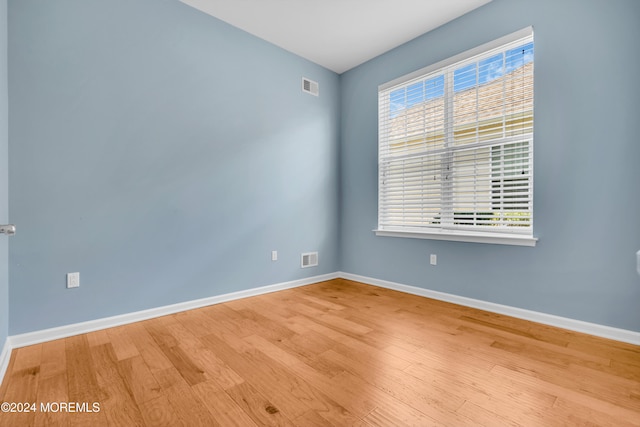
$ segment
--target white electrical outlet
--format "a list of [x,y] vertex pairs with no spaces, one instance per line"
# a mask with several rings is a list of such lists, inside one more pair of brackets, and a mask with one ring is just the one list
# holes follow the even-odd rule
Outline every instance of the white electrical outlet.
[[430,264],[433,265],[437,265],[437,255],[435,254],[431,254],[430,257]]
[[273,261],[277,261],[278,259],[278,252],[275,250],[274,249],[271,253],[271,260]]
[[67,276],[67,288],[76,288],[80,286],[80,279],[79,272],[76,272],[72,273],[68,273]]

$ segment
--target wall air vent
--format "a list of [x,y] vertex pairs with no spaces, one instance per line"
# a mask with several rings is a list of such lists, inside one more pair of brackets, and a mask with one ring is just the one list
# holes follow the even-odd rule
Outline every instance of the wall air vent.
[[301,268],[306,268],[316,266],[318,265],[318,252],[311,252],[307,253],[303,253],[301,256]]
[[319,87],[318,83],[309,79],[303,77],[302,80],[302,88],[303,92],[305,92],[315,96],[319,96]]

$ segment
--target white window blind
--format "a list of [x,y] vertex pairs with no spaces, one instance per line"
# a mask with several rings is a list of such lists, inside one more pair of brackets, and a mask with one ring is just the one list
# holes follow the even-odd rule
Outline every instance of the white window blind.
[[501,40],[446,61],[381,87],[379,91],[379,197],[378,230],[415,233],[490,233],[494,235],[532,235],[533,204],[533,35],[530,28],[511,36],[508,42]]

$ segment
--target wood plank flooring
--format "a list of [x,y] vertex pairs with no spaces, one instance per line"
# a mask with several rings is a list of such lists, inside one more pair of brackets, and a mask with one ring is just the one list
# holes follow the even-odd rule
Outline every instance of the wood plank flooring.
[[[0,426],[400,426],[513,426],[640,426],[640,347],[599,338],[345,280],[340,279],[208,307],[14,350],[0,393],[0,402],[36,403],[36,411],[25,413],[0,413]],[[48,413],[40,405],[50,403]]]

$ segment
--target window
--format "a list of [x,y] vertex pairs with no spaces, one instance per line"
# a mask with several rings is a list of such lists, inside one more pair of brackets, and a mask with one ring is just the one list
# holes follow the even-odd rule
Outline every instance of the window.
[[378,235],[428,238],[534,246],[536,241],[533,236],[533,32],[528,28],[383,85],[379,89],[379,188]]

